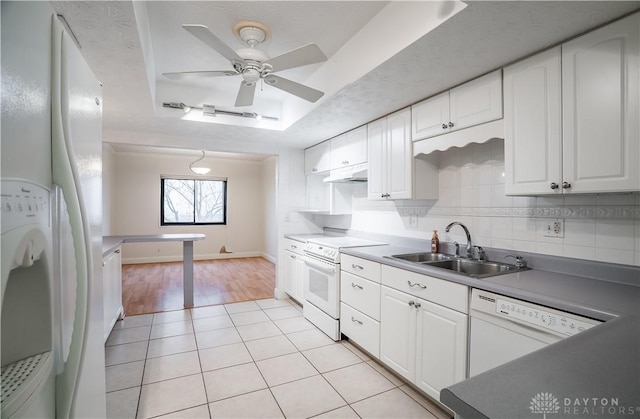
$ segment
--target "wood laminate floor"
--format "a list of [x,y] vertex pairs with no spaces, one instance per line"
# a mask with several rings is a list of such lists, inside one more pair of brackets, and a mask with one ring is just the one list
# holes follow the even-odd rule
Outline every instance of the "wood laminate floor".
[[[263,299],[273,297],[275,286],[275,265],[263,258],[235,258],[199,261],[194,261],[194,303],[195,307]],[[182,262],[123,265],[122,273],[124,313],[128,316],[183,309],[183,277]]]

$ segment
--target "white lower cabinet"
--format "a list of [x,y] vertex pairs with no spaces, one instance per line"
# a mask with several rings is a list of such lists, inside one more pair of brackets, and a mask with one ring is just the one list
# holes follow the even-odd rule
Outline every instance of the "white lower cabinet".
[[352,341],[365,350],[374,357],[378,358],[380,350],[380,322],[366,315],[341,301],[341,310],[340,331]]
[[303,305],[304,302],[303,292],[304,294],[303,282],[305,271],[305,266],[303,258],[303,250],[304,244],[290,239],[285,239],[285,245],[284,249],[285,259],[285,290],[288,295]]
[[375,357],[379,358],[380,330],[380,275],[381,265],[375,262],[347,255],[341,255],[341,300],[340,331],[352,341]]
[[119,247],[103,257],[103,296],[104,330],[104,340],[106,341],[117,320],[123,316],[122,293],[122,269],[121,248]]
[[[382,285],[381,290],[380,341],[380,360],[406,379],[437,400],[439,400],[440,390],[466,378],[468,315],[460,312],[395,289]],[[385,272],[383,268],[383,285]],[[392,271],[404,272],[396,269]]]

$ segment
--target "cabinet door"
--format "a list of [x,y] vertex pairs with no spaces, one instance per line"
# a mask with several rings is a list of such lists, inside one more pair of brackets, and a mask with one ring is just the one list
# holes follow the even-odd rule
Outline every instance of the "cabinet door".
[[504,70],[505,174],[505,193],[510,194],[561,194],[562,188],[551,188],[552,183],[562,185],[562,174],[561,75],[561,52],[559,46],[512,65]]
[[387,152],[386,147],[386,118],[383,118],[368,124],[367,129],[368,157],[368,165],[369,163],[367,189],[368,187],[368,198],[374,200],[379,200],[384,199],[384,181],[386,177],[385,172],[385,160]]
[[305,149],[305,174],[308,175],[322,172],[330,170],[331,163],[330,146],[330,141],[325,141],[309,148]]
[[335,169],[349,165],[347,160],[348,146],[348,140],[346,134],[343,134],[330,140],[330,145],[331,169]]
[[466,83],[451,90],[450,93],[450,126],[452,130],[456,130],[461,129],[502,118],[502,73],[500,69],[479,78]]
[[411,117],[412,123],[411,138],[414,142],[420,140],[449,132],[449,126],[447,125],[451,119],[449,116],[449,91],[445,92],[416,104],[411,107]]
[[439,401],[440,390],[466,378],[468,316],[464,314],[424,300],[417,300],[420,304],[417,316],[417,341],[416,352],[417,356],[416,375],[416,385],[428,394]]
[[386,169],[387,177],[387,192],[390,199],[412,199],[412,162],[413,158],[412,153],[412,144],[410,135],[411,125],[411,116],[410,109],[406,108],[387,117],[387,135],[388,151],[387,162],[388,168]]
[[304,261],[300,255],[296,255],[293,262],[293,274],[292,278],[294,299],[295,297],[300,303],[304,303],[304,277],[306,270]]
[[292,297],[296,298],[296,292],[295,288],[294,281],[296,266],[295,262],[296,262],[297,255],[290,251],[285,250],[285,291]]
[[412,129],[412,140],[416,141],[435,136],[448,132],[450,129],[447,124],[450,120],[449,101],[449,90],[431,98],[425,100],[411,107]]
[[346,138],[345,161],[347,165],[351,165],[365,163],[367,162],[367,126],[362,126],[346,133]]
[[103,304],[104,326],[104,339],[106,340],[119,317],[122,309],[122,288],[121,257],[121,250],[118,246],[118,248],[103,258]]
[[110,279],[112,275],[112,265],[110,261],[113,257],[113,252],[103,258],[103,265],[102,269],[103,281],[103,296],[104,300],[103,304],[104,326],[104,340],[106,341],[111,331],[112,324],[111,323],[112,316],[110,312],[112,294],[112,284]]
[[415,303],[417,299],[401,292],[382,286],[381,291],[380,350],[380,360],[402,376],[411,381],[415,380],[416,350],[416,310],[411,302]]
[[568,42],[562,46],[563,126],[563,180],[571,185],[564,192],[596,192],[635,191],[640,189],[640,150],[639,107],[640,13],[628,17]]

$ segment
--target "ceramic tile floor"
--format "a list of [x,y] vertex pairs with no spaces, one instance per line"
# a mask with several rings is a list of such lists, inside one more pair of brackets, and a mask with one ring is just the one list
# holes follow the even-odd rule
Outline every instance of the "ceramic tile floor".
[[255,301],[128,317],[116,324],[106,344],[107,416],[111,418],[301,418],[312,417],[337,418],[449,418],[446,414],[347,341],[334,342],[302,317],[301,307],[288,300],[267,299]]

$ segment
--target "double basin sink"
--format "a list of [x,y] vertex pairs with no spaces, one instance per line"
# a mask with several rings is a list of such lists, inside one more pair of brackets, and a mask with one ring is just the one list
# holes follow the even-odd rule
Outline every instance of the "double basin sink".
[[423,252],[425,253],[416,253],[395,255],[389,256],[389,258],[420,265],[443,269],[466,275],[475,278],[483,278],[525,270],[529,268],[504,263],[489,261],[482,261],[471,259],[457,257],[449,254]]

